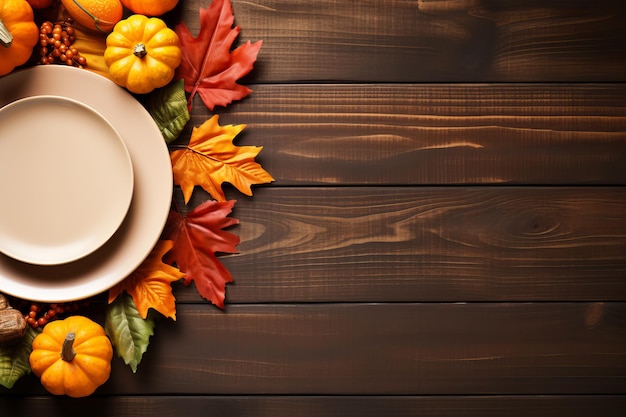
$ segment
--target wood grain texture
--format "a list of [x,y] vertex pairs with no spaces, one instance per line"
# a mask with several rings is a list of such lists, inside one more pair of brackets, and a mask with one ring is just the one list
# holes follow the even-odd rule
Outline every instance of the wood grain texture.
[[[253,199],[238,199],[233,215],[242,223],[230,231],[242,237],[238,255],[221,258],[236,280],[227,287],[227,303],[282,302],[451,301],[626,300],[626,187],[330,187],[316,188],[270,187],[257,190]],[[195,290],[176,292],[180,301],[199,301]]]
[[[177,322],[161,320],[137,375],[116,358],[111,378],[99,391],[99,395],[160,394],[174,395],[257,394],[357,395],[568,394],[624,394],[626,387],[626,303],[545,303],[413,304],[303,304],[230,306],[223,312],[208,304],[180,305]],[[26,378],[14,387],[15,393],[44,394],[36,378]]]
[[[625,81],[626,75],[623,70],[626,65],[626,5],[621,0],[542,0],[525,1],[517,0],[361,0],[357,2],[350,0],[232,0],[237,24],[242,27],[240,42],[262,40],[264,44],[252,78],[255,82],[350,81],[370,82],[531,81]],[[206,0],[186,0],[184,9],[179,12],[194,34],[199,30],[198,8],[207,4]]]
[[[626,405],[626,85],[626,1],[614,0],[232,0],[236,21],[243,28],[237,42],[264,40],[254,71],[241,82],[254,88],[253,95],[226,108],[216,108],[222,124],[248,124],[234,144],[265,146],[257,160],[278,180],[271,185],[255,187],[252,199],[228,189],[228,197],[239,199],[233,214],[242,223],[231,230],[242,237],[239,254],[222,258],[236,281],[228,286],[226,312],[200,299],[193,288],[175,287],[178,303],[177,322],[161,319],[136,375],[116,357],[111,378],[93,397],[78,400],[48,395],[33,375],[22,378],[11,391],[0,387],[0,417],[83,415],[104,416],[323,416],[542,417],[623,416]],[[199,29],[198,9],[211,1],[183,0],[166,19],[185,22],[194,33]],[[212,115],[198,100],[187,133]],[[100,318],[105,304],[95,302],[90,308]]]
[[[249,127],[236,139],[236,144],[265,146],[258,159],[277,181],[272,185],[339,184],[381,184],[626,184],[626,85],[550,85],[546,84],[464,85],[412,85],[254,85],[251,96],[220,113],[220,124],[245,124]],[[192,119],[188,128],[202,124],[210,115],[199,110]]]
[[213,396],[127,396],[105,397],[98,396],[88,399],[74,399],[45,397],[13,398],[0,397],[0,409],[5,416],[24,417],[28,416],[65,417],[69,415],[88,415],[92,417],[127,417],[136,416],[167,417],[183,415],[187,417],[204,417],[208,415],[230,417],[311,417],[315,416],[336,417],[354,416],[365,417],[402,417],[406,416],[433,417],[527,417],[587,417],[591,415],[606,417],[623,417],[623,411],[626,407],[626,397],[622,395],[590,396],[488,396],[470,397],[448,396],[421,397],[409,396]]

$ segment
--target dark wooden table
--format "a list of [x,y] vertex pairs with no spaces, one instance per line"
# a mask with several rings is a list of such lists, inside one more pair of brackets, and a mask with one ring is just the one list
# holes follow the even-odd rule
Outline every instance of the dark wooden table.
[[[90,398],[75,400],[48,396],[33,376],[21,379],[12,391],[0,390],[1,417],[23,415],[156,416],[547,416],[625,416],[626,408],[626,83],[626,1],[616,0],[233,0],[236,21],[243,29],[238,41],[265,40],[253,73],[244,80],[254,91],[247,99],[219,109],[220,122],[249,125],[236,144],[265,146],[258,160],[277,180],[272,185],[255,187],[253,199],[229,190],[229,197],[239,200],[233,214],[241,224],[231,231],[241,236],[240,254],[222,258],[236,280],[228,286],[226,310],[221,311],[201,299],[193,288],[177,287],[178,321],[161,321],[136,375],[115,358],[111,379]],[[181,0],[178,12],[192,30],[199,29],[197,10],[208,0]],[[210,115],[195,113],[191,123],[198,125]]]

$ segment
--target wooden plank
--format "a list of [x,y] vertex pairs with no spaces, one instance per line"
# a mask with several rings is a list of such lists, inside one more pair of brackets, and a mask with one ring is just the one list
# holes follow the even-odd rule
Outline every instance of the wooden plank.
[[626,408],[626,395],[614,396],[485,396],[473,397],[451,396],[420,397],[408,396],[264,396],[138,396],[92,397],[88,399],[79,399],[40,397],[0,397],[0,409],[5,416],[28,416],[65,417],[69,415],[112,416],[129,417],[150,416],[155,417],[181,415],[188,417],[206,417],[207,415],[249,417],[311,417],[315,416],[340,417],[351,415],[363,417],[406,417],[410,416],[431,417],[457,417],[461,415],[467,417],[526,417],[530,415],[537,417],[587,417],[592,414],[604,417],[623,417],[623,412]]
[[[253,199],[242,199],[233,192],[231,198],[239,198],[233,215],[241,224],[229,231],[240,235],[239,255],[221,257],[236,282],[227,286],[227,303],[299,302],[420,301],[465,301],[626,300],[626,187],[273,187],[256,189]],[[179,301],[200,301],[196,291],[191,288],[176,292]]]
[[206,304],[181,306],[178,323],[165,323],[158,330],[160,335],[145,363],[146,376],[129,380],[129,372],[116,371],[106,391],[113,393],[244,393],[381,394],[488,394],[623,393],[626,386],[626,339],[623,332],[626,316],[626,303],[606,303],[599,309],[596,304],[549,304],[530,304],[384,305],[292,305],[234,306],[225,314]]
[[[99,391],[99,395],[167,394],[210,395],[223,394],[379,395],[546,394],[623,394],[626,389],[626,303],[586,303],[370,304],[231,305],[223,312],[208,304],[183,304],[178,306],[177,321],[161,320],[136,375],[116,358],[111,378]],[[36,378],[30,377],[16,383],[14,394],[43,394]]]
[[[626,85],[552,85],[540,84],[518,85],[444,85],[255,85],[252,96],[219,113],[221,124],[247,124],[247,128],[236,140],[237,145],[265,146],[258,159],[277,181],[274,185],[335,184],[587,184],[626,184]],[[186,133],[203,123],[210,115],[198,100]],[[181,136],[182,143],[190,136]]]
[[[626,64],[626,7],[621,0],[542,0],[525,1],[497,0],[359,0],[319,0],[314,2],[299,0],[232,0],[236,23],[242,27],[240,42],[263,40],[264,44],[251,79],[256,82],[329,81],[389,82],[514,81],[624,81]],[[198,8],[208,5],[207,0],[186,0],[180,14],[194,34],[199,30]]]

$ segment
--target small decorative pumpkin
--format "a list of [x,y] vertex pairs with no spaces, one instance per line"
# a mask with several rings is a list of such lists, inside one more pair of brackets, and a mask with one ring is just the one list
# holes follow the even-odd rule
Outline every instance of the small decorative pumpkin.
[[43,386],[51,393],[57,395],[66,395],[77,398],[91,395],[96,389],[107,381],[110,375],[113,352],[112,345],[102,326],[88,318],[83,316],[71,316],[63,320],[52,321],[45,326],[42,332],[34,339],[29,360],[33,373],[39,377]]
[[107,47],[104,54],[105,61],[108,66],[111,79],[118,84],[137,94],[146,94],[157,88],[165,86],[173,79],[176,68],[180,65],[182,57],[178,35],[173,30],[167,27],[164,21],[155,17],[149,18],[143,15],[135,14],[124,20],[118,22],[111,33],[107,36],[106,43]]
[[10,73],[14,68],[27,62],[31,56],[33,48],[39,39],[39,27],[35,24],[33,9],[26,0],[0,0],[0,76]]
[[157,0],[159,1],[151,0],[121,0],[123,5],[134,13],[149,16],[159,16],[172,10],[178,4],[178,0]]
[[71,16],[76,23],[89,30],[104,33],[109,33],[113,29],[114,25],[122,19],[124,12],[123,5],[120,0],[61,0],[61,3],[66,12]]

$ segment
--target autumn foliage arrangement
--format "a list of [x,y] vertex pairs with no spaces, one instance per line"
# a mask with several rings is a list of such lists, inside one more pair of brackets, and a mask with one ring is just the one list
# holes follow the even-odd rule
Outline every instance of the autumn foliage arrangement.
[[[10,389],[20,377],[33,372],[50,393],[78,397],[90,395],[109,378],[111,356],[119,356],[135,373],[149,343],[159,316],[176,321],[176,303],[171,284],[179,281],[194,286],[203,298],[222,309],[225,305],[226,285],[234,279],[219,259],[219,255],[236,253],[240,237],[226,230],[239,222],[230,215],[237,201],[227,199],[222,185],[227,182],[244,195],[252,196],[252,185],[272,182],[273,178],[255,159],[262,147],[238,146],[233,143],[246,125],[219,125],[219,115],[214,114],[198,126],[193,126],[188,137],[184,137],[197,98],[211,112],[246,97],[252,90],[237,81],[252,70],[262,43],[248,41],[233,47],[241,28],[235,26],[231,0],[207,0],[207,7],[199,9],[200,31],[195,37],[183,22],[169,26],[158,16],[175,8],[178,0],[170,0],[155,9],[154,2],[143,0],[82,0],[80,19],[71,19],[42,28],[39,45],[33,45],[33,57],[41,51],[41,61],[34,64],[64,64],[81,67],[109,78],[138,96],[159,127],[170,150],[174,182],[181,195],[174,203],[161,237],[150,254],[134,272],[107,292],[104,318],[83,317],[80,311],[81,301],[62,306],[50,304],[42,312],[39,304],[23,300],[0,298],[0,385]],[[83,48],[82,61],[73,60],[49,45],[58,26],[70,38],[64,51],[76,45]],[[19,310],[23,313],[25,324],[19,332],[2,340],[3,312]],[[33,9],[53,9],[53,14],[66,17],[71,10],[63,7],[67,1],[29,1]],[[188,206],[194,192],[200,188],[204,190],[202,202],[194,207]],[[95,342],[98,359],[84,357]],[[70,378],[80,385],[89,382],[89,389],[75,389]],[[123,7],[127,17],[118,16],[117,6]],[[97,15],[112,11],[108,21]],[[85,363],[97,363],[93,368],[85,372]],[[80,26],[76,20],[92,23],[91,27]],[[158,29],[163,35],[153,36]],[[24,3],[28,0],[7,0]]]

